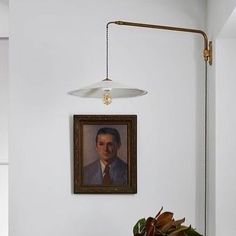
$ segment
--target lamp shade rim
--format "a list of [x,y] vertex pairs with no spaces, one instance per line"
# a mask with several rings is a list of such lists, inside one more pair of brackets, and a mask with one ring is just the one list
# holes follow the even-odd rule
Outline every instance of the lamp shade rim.
[[109,93],[111,94],[112,98],[125,98],[141,96],[147,94],[147,91],[142,89],[134,88],[128,86],[120,83],[114,82],[111,80],[104,80],[86,87],[68,92],[68,94],[80,97],[89,98],[99,98],[103,97],[104,93],[110,92]]

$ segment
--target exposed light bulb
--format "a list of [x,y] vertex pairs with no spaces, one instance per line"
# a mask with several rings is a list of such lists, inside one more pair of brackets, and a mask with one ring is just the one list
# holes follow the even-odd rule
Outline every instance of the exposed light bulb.
[[107,105],[111,104],[112,100],[112,96],[111,95],[110,90],[105,90],[104,93],[103,98],[103,102],[106,106]]

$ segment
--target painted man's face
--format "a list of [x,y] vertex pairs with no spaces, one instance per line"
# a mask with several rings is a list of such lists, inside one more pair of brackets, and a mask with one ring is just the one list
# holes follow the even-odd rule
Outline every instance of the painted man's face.
[[109,161],[109,159],[110,159],[117,156],[118,149],[120,148],[120,144],[116,142],[115,138],[110,134],[99,134],[97,138],[96,149],[99,156],[102,161]]

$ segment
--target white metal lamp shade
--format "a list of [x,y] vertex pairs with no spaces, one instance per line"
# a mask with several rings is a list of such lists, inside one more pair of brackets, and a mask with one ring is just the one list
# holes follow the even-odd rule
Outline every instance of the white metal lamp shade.
[[69,92],[70,95],[87,98],[99,98],[103,99],[104,104],[108,105],[112,102],[112,98],[127,98],[141,96],[147,94],[147,91],[135,88],[129,87],[129,86],[114,82],[113,81],[109,79],[108,66],[108,54],[109,56],[108,49],[108,26],[113,23],[116,23],[114,22],[108,22],[106,26],[106,75],[105,79],[101,81],[80,89],[72,91]]
[[147,91],[135,88],[128,87],[127,85],[124,85],[120,83],[114,82],[112,80],[108,79],[104,79],[104,80],[86,87],[77,90],[71,91],[70,90],[69,94],[76,96],[88,98],[101,98],[106,105],[110,104],[112,100],[112,98],[124,98],[140,96],[147,94]]

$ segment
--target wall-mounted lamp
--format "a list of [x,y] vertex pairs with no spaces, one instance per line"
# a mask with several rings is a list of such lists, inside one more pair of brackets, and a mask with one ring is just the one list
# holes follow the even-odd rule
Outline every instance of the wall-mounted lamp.
[[109,53],[108,37],[109,25],[112,24],[128,26],[149,28],[174,31],[194,33],[202,35],[204,40],[204,47],[203,54],[204,60],[209,62],[210,66],[212,63],[212,43],[208,42],[208,38],[205,32],[197,29],[184,28],[167,26],[138,23],[121,21],[115,21],[107,23],[106,28],[106,75],[105,79],[101,81],[80,89],[68,92],[69,94],[81,97],[94,98],[99,98],[103,100],[104,104],[108,105],[112,102],[112,98],[126,98],[140,96],[147,94],[147,91],[141,89],[135,88],[130,87],[119,83],[113,82],[109,77],[109,66],[108,59]]
[[205,141],[204,168],[204,178],[205,182],[204,191],[204,235],[206,236],[207,212],[207,132],[208,128],[207,123],[207,109],[208,100],[207,89],[208,85],[207,76],[207,63],[212,66],[212,41],[209,42],[207,35],[204,31],[196,29],[175,27],[170,26],[156,25],[139,23],[120,21],[115,21],[107,23],[106,28],[106,78],[100,82],[96,83],[84,88],[69,92],[69,94],[81,97],[98,98],[103,99],[104,104],[108,105],[112,102],[112,98],[125,98],[139,96],[144,95],[148,92],[141,89],[133,88],[114,82],[109,78],[108,57],[108,52],[109,48],[108,41],[108,35],[109,25],[112,24],[127,26],[149,28],[173,31],[193,33],[202,35],[204,42],[203,56],[205,63],[205,112],[204,116],[205,120],[205,136],[204,143]]

